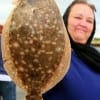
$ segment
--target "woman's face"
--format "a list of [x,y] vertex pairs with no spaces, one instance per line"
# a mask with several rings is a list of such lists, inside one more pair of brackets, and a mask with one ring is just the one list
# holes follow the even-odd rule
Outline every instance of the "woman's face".
[[78,43],[85,44],[90,36],[93,30],[94,20],[94,15],[92,10],[88,5],[84,4],[75,4],[71,9],[71,11],[68,18],[68,31],[70,35],[74,42]]

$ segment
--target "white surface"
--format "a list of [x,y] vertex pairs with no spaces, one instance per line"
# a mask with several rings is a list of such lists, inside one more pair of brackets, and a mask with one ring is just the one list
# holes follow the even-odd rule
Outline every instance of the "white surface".
[[11,78],[7,75],[1,75],[0,73],[0,81],[11,81]]

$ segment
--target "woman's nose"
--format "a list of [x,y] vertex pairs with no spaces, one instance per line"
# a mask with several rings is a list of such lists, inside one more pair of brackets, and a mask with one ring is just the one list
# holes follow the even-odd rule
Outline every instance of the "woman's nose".
[[85,19],[82,19],[80,23],[81,26],[86,27],[87,25],[87,23]]

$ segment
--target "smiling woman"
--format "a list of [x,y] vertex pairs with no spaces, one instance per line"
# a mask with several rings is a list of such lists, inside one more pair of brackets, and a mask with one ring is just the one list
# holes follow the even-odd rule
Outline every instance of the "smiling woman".
[[[70,12],[68,23],[69,23],[68,26],[68,30],[71,36],[75,42],[84,43],[82,44],[86,43],[86,42],[90,36],[92,31],[93,31],[93,29],[94,17],[93,12],[90,7],[87,7],[87,5],[80,4],[80,6],[78,3],[78,7],[76,4],[73,8],[74,8],[76,9],[72,9],[71,14]],[[80,10],[81,6],[83,6],[82,10],[81,8]],[[85,12],[85,17],[84,14],[84,10]]]

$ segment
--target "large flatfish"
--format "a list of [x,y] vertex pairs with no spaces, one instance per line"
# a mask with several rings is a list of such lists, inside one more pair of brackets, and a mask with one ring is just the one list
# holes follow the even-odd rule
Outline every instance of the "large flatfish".
[[42,100],[42,94],[46,92],[55,86],[64,77],[68,70],[70,61],[71,50],[69,38],[66,31],[60,12],[54,0],[17,0],[16,6],[11,13],[5,23],[2,36],[2,52],[4,65],[5,69],[10,76],[11,76],[12,80],[26,92],[26,100]]

